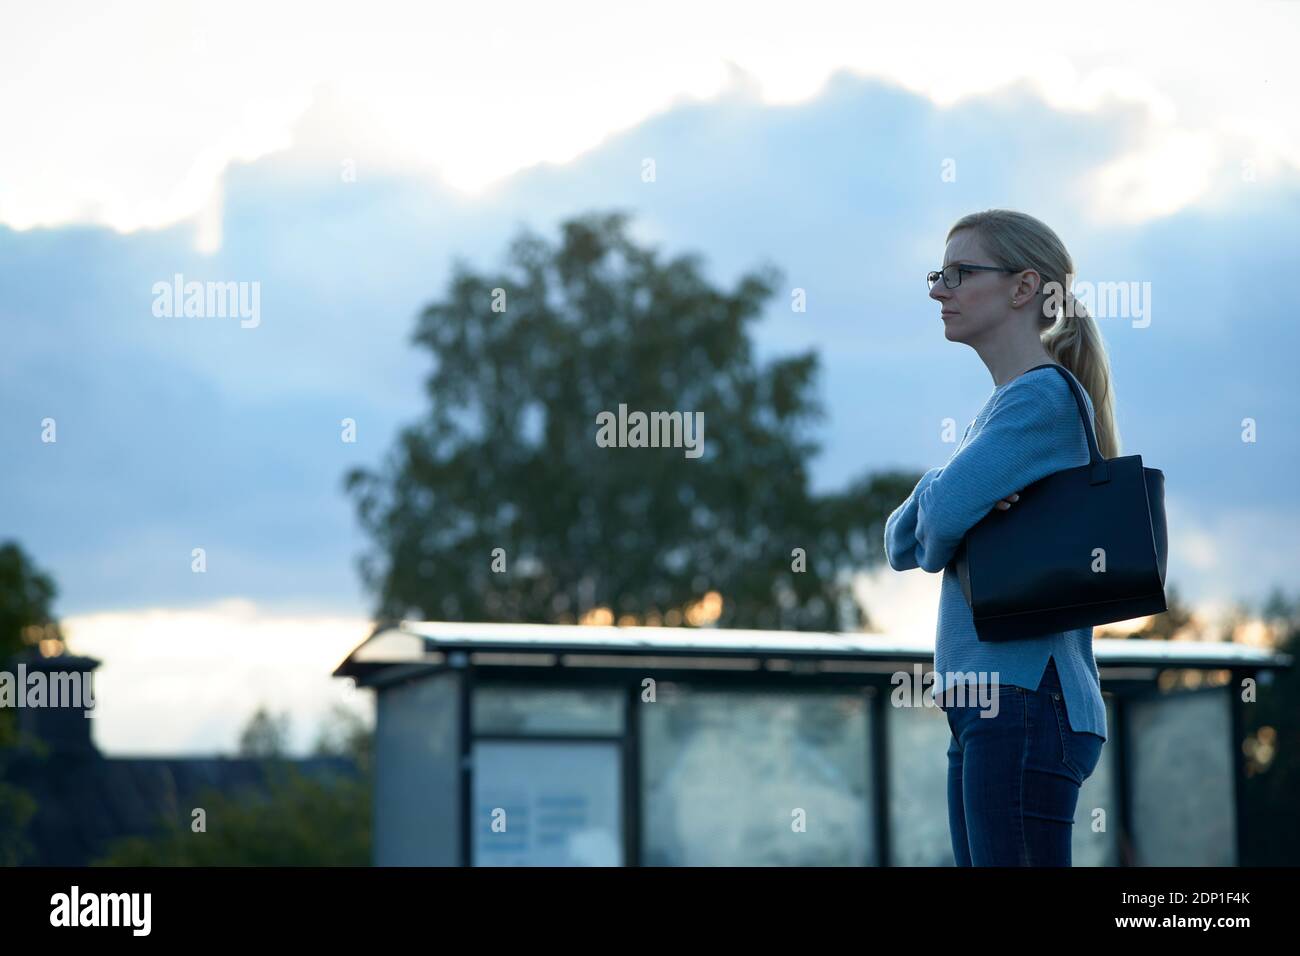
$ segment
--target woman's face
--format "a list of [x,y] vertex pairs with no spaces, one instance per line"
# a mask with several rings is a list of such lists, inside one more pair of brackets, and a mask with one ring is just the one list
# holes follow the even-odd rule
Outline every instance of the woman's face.
[[[941,315],[947,340],[969,344],[988,339],[1012,315],[1011,294],[1015,286],[1015,275],[999,272],[978,271],[962,273],[959,287],[950,290],[940,278],[931,288],[929,296],[941,303]],[[946,247],[943,266],[957,263],[986,266],[996,265],[985,251],[977,234],[967,228],[952,235]]]

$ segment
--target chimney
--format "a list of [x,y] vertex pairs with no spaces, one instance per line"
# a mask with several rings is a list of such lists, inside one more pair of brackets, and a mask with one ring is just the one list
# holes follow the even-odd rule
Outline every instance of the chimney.
[[71,655],[45,657],[33,652],[26,652],[13,658],[7,671],[0,671],[0,705],[16,712],[20,743],[40,742],[54,756],[89,756],[97,753],[92,738],[93,716],[96,702],[92,683],[93,672],[101,662],[95,658]]

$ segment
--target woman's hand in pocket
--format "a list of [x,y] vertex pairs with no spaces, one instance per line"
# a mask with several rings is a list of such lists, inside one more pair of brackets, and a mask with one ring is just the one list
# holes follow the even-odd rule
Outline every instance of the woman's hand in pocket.
[[995,508],[1002,510],[1008,510],[1014,502],[1018,501],[1019,497],[1019,493],[1017,492],[1000,501],[995,504]]

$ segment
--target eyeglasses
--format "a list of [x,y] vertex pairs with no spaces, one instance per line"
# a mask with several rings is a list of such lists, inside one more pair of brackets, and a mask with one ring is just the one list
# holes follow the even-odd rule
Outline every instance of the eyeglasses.
[[1015,269],[1006,269],[998,267],[961,264],[952,264],[939,271],[932,271],[927,274],[928,288],[932,288],[942,276],[945,287],[949,289],[957,288],[961,283],[961,275],[966,272],[983,271],[990,271],[1008,273],[1020,271]]

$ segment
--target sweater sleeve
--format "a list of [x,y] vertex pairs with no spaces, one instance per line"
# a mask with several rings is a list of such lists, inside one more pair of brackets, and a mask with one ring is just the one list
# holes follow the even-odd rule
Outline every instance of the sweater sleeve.
[[944,468],[937,467],[925,472],[910,495],[887,519],[885,527],[885,549],[888,562],[894,570],[899,571],[914,569],[919,567],[916,557],[916,547],[917,497]]
[[[933,478],[943,471],[943,465],[929,470],[921,478],[909,496],[886,520],[885,543],[886,556],[890,566],[899,571],[919,568],[915,554],[916,539],[917,497]],[[960,450],[970,432],[974,422],[967,425],[956,449]]]
[[968,530],[981,520],[1000,500],[1057,471],[1084,463],[1077,460],[1082,424],[1072,391],[1058,373],[1048,370],[1050,374],[1028,377],[1012,386],[999,397],[983,428],[949,460],[939,473],[915,493],[915,564],[928,572],[938,572],[948,564]]

